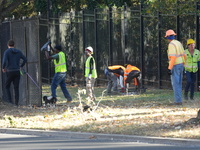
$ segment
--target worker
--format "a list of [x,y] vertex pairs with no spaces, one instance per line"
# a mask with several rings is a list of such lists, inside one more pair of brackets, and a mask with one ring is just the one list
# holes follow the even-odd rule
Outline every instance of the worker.
[[175,105],[182,105],[182,82],[183,74],[185,59],[186,58],[184,53],[184,49],[181,43],[177,40],[175,40],[175,36],[176,34],[173,30],[169,29],[171,30],[167,30],[165,36],[169,43],[167,52],[169,61],[168,70],[168,75],[172,76],[171,77],[171,83],[173,88],[174,94],[174,103],[171,104]]
[[93,48],[90,46],[85,49],[85,54],[87,55],[87,59],[85,63],[85,75],[84,75],[86,79],[86,90],[87,98],[89,103],[92,102],[94,102],[96,99],[94,93],[94,87],[95,81],[97,77],[96,65],[94,57],[92,56],[93,52]]
[[67,73],[66,58],[66,57],[63,51],[62,52],[62,47],[60,45],[56,45],[53,49],[51,46],[51,44],[49,44],[50,51],[51,49],[53,53],[54,54],[50,56],[48,51],[45,51],[46,58],[49,60],[53,60],[55,67],[55,72],[51,85],[51,96],[48,97],[48,101],[49,100],[55,99],[53,100],[57,101],[57,97],[56,90],[58,86],[59,84],[61,88],[63,94],[67,100],[67,103],[71,103],[72,102],[72,98],[70,94],[67,89],[65,81]]
[[[119,90],[118,92],[118,77],[119,79],[119,80],[123,82],[123,78],[125,67],[124,67],[120,65],[114,65],[112,66],[108,66],[104,71],[105,74],[108,80],[107,91],[107,95],[110,95],[111,93],[111,89],[113,89],[113,94],[118,94]],[[124,87],[122,83],[121,89],[123,90]]]
[[124,85],[127,89],[129,87],[129,83],[133,80],[131,79],[134,79],[134,85],[138,87],[139,89],[140,87],[141,72],[140,69],[135,66],[129,65],[131,64],[126,64],[125,66],[126,68],[124,72]]
[[198,63],[200,60],[200,54],[199,50],[195,49],[195,41],[192,39],[188,39],[187,42],[188,49],[185,50],[186,58],[185,68],[186,78],[186,82],[187,80],[184,92],[184,99],[187,100],[188,100],[188,94],[190,88],[190,99],[193,100],[194,98],[194,89],[196,78],[196,74],[198,70]]

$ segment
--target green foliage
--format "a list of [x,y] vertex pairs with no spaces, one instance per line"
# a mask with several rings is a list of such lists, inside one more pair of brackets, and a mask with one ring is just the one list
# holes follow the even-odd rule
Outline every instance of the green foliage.
[[47,11],[47,1],[45,0],[35,0],[34,3],[35,9],[37,12],[46,13]]
[[143,12],[149,14],[153,14],[159,12],[161,12],[163,14],[184,14],[194,12],[192,13],[196,12],[196,8],[194,4],[199,1],[195,0],[189,0],[191,1],[183,0],[151,0],[145,0],[143,1],[142,2],[143,8]]
[[23,16],[27,16],[28,17],[36,15],[36,12],[34,10],[34,5],[33,1],[24,1],[24,2],[15,9],[14,9],[10,15],[14,15],[16,17],[14,18],[19,18]]

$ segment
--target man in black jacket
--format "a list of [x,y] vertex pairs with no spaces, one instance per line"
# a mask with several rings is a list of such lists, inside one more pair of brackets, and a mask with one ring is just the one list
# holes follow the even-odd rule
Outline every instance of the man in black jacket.
[[[8,98],[9,102],[12,103],[10,88],[11,83],[13,83],[14,87],[15,95],[15,103],[18,107],[19,97],[19,91],[20,73],[20,68],[22,68],[25,64],[27,61],[26,57],[23,54],[20,50],[14,48],[15,44],[16,43],[12,40],[9,40],[8,43],[8,49],[4,52],[2,66],[2,71],[6,73],[7,76],[5,85],[6,91]],[[21,58],[23,60],[21,64],[20,63]]]

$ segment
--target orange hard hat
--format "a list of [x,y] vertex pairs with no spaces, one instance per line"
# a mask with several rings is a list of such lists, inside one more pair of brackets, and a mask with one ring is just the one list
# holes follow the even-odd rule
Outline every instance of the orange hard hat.
[[166,33],[165,37],[167,37],[171,35],[176,35],[176,33],[172,30],[170,29],[166,31]]

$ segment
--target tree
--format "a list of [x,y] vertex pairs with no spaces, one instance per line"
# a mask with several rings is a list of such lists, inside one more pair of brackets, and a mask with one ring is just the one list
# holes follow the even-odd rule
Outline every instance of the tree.
[[9,0],[11,1],[7,0],[0,0],[0,21],[1,23],[4,19],[4,18],[8,16],[8,14],[9,14],[20,5],[24,2],[29,1],[27,0]]

